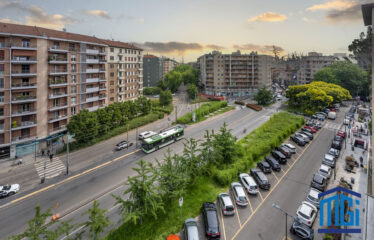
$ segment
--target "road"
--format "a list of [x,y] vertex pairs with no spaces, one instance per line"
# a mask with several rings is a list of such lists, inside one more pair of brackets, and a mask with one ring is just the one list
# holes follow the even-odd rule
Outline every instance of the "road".
[[[111,221],[116,223],[119,218],[113,206],[114,201],[110,194],[112,193],[117,194],[123,192],[126,187],[122,185],[126,180],[128,176],[132,176],[135,172],[131,169],[135,167],[135,163],[141,159],[154,163],[156,158],[162,159],[164,154],[167,149],[165,148],[151,154],[146,155],[140,151],[128,152],[124,153],[120,152],[115,153],[111,152],[102,153],[104,160],[101,165],[95,166],[96,170],[86,170],[88,173],[82,172],[78,173],[77,177],[71,177],[67,179],[63,176],[53,179],[53,184],[46,190],[41,189],[38,193],[26,199],[15,202],[5,207],[0,210],[0,226],[7,226],[0,228],[0,234],[3,238],[23,231],[27,224],[27,220],[31,219],[34,215],[35,206],[39,204],[43,211],[50,207],[54,207],[58,202],[58,208],[53,210],[54,213],[58,212],[67,219],[73,218],[82,222],[87,216],[81,217],[81,214],[87,209],[83,205],[89,204],[95,199],[99,199],[102,207],[110,210],[109,215]],[[276,110],[280,102],[273,106],[258,112],[246,108],[227,112],[186,128],[185,133],[185,138],[202,138],[206,129],[212,129],[218,131],[225,121],[229,128],[233,129],[232,133],[239,138],[244,137],[243,130],[245,127],[248,132],[258,127],[270,117]],[[173,152],[180,153],[183,148],[183,143],[179,142],[172,145]]]

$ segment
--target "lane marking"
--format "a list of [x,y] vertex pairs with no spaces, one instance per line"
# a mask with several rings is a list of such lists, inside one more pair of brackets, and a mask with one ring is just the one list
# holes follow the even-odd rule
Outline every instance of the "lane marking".
[[[312,144],[309,144],[302,152],[300,156],[292,163],[291,167],[287,169],[285,173],[275,185],[269,192],[263,200],[257,207],[254,211],[243,224],[244,225],[241,225],[239,229],[234,235],[231,240],[234,240],[237,236],[243,229],[246,225],[252,218],[257,211],[262,205],[265,201],[277,187],[279,184],[287,174],[294,165],[300,158],[303,154]],[[316,134],[316,139],[319,134],[320,134],[319,132],[317,136]]]
[[279,180],[278,178],[273,171],[272,172],[272,173],[277,180],[278,182]]
[[230,192],[230,193],[232,197],[232,199],[234,199],[236,205],[237,213],[236,215],[240,226],[241,228],[241,223],[239,215],[239,207],[241,206],[237,205],[237,204],[232,192]]
[[263,199],[263,197],[259,189],[259,192],[258,192],[263,202],[264,197]]
[[224,240],[226,240],[226,236],[225,229],[224,220],[222,211],[222,207],[220,211],[219,210],[221,218],[221,219],[223,230]]
[[287,160],[286,164],[290,167],[290,165]]
[[281,168],[281,170],[284,174],[286,172]]

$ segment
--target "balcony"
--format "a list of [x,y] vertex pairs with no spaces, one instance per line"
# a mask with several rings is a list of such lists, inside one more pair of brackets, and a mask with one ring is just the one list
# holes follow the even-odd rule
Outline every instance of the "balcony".
[[54,134],[62,132],[67,130],[66,125],[62,125],[62,126],[55,128],[51,129],[53,130],[49,132],[48,135],[54,135]]
[[67,80],[50,80],[49,82],[49,86],[52,87],[63,87],[68,85],[68,84]]
[[100,86],[99,89],[99,91],[106,91],[107,89],[107,87],[105,86]]
[[53,46],[51,47],[49,47],[48,50],[50,52],[67,53],[69,51],[66,49],[60,49],[59,46]]
[[53,99],[66,97],[69,95],[66,93],[55,93],[53,94],[49,94],[49,99]]
[[86,83],[94,83],[99,82],[99,78],[87,78],[86,81]]
[[20,44],[12,44],[10,45],[11,49],[29,50],[37,50],[37,46],[35,45],[31,45],[28,43],[24,43]]
[[14,57],[11,59],[11,63],[16,64],[35,64],[37,63],[37,59],[36,58],[24,57]]
[[95,97],[86,98],[85,103],[98,101],[99,100],[99,96],[95,96]]
[[93,64],[98,64],[99,63],[99,59],[86,59],[86,63]]
[[101,73],[105,73],[106,71],[106,69],[105,68],[101,68],[100,71]]
[[88,54],[92,54],[95,55],[99,54],[99,50],[91,49],[86,49],[86,53]]
[[99,71],[99,69],[86,69],[86,73],[98,73]]
[[104,59],[99,59],[99,63],[106,63],[108,61]]
[[94,106],[86,109],[91,112],[95,111],[99,109],[99,106]]
[[66,115],[60,115],[49,119],[48,122],[49,123],[57,122],[58,121],[68,119],[68,116]]
[[95,87],[91,88],[86,88],[86,92],[85,90],[86,93],[98,92],[99,91],[99,87]]
[[30,77],[37,76],[37,73],[36,72],[26,71],[27,70],[21,71],[19,71],[15,70],[17,71],[12,71],[11,76],[14,77]]
[[105,78],[100,78],[99,81],[102,82],[106,82],[108,80]]
[[48,60],[50,64],[66,64],[68,63],[68,59],[66,58],[52,57],[48,57]]
[[37,114],[37,113],[36,109],[28,109],[30,110],[26,110],[14,111],[12,113],[12,117],[24,116],[28,115],[32,115]]
[[12,103],[23,103],[34,102],[38,99],[37,98],[36,96],[16,96],[18,97],[13,97],[12,99]]
[[99,100],[105,100],[107,97],[108,96],[104,94],[100,94],[99,96]]
[[22,83],[18,84],[12,84],[11,89],[14,90],[31,89],[29,88],[35,89],[37,88],[37,84],[35,83]]
[[32,140],[34,140],[36,137],[36,135],[26,135],[22,136],[14,137],[12,139],[12,143],[21,143],[26,142]]
[[4,124],[0,124],[0,133],[4,133],[5,129],[5,128]]
[[19,122],[21,123],[16,122],[16,124],[13,124],[12,122],[12,131],[17,130],[28,128],[35,127],[37,126],[36,121],[25,121],[23,122]]
[[49,71],[49,75],[53,76],[62,75],[67,75],[68,73],[67,69],[62,69],[60,70],[55,70]]
[[49,111],[54,111],[68,108],[69,107],[67,103],[63,103],[63,104],[54,105],[47,110]]

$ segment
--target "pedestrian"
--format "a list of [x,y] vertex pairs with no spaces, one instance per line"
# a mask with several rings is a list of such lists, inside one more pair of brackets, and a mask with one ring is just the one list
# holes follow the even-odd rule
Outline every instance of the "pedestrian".
[[44,155],[44,149],[42,149],[41,152],[42,158]]
[[53,154],[51,154],[49,155],[50,159],[50,162],[54,161],[53,160]]
[[361,155],[360,160],[360,166],[363,167],[363,157]]
[[48,156],[50,156],[50,150],[48,150],[47,153]]

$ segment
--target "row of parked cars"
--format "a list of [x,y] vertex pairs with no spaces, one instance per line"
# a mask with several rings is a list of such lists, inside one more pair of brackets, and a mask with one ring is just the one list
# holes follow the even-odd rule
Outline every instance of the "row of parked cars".
[[[265,174],[269,174],[273,171],[281,171],[281,164],[286,164],[288,158],[290,158],[292,154],[296,153],[296,148],[293,144],[285,143],[273,150],[270,155],[266,156],[264,160],[258,163],[256,168],[251,169],[249,174],[247,173],[243,173],[239,174],[239,182],[233,182],[230,187],[229,193],[219,193],[217,201],[217,205],[212,202],[204,202],[202,208],[202,214],[204,222],[205,234],[208,239],[219,239],[221,235],[218,214],[219,209],[224,216],[231,215],[235,215],[235,205],[242,207],[246,207],[249,203],[246,193],[249,195],[257,195],[260,188],[264,190],[270,190],[271,185]],[[199,240],[199,235],[197,229],[197,224],[195,219],[186,219],[184,227],[185,240]]]
[[318,130],[322,128],[322,124],[320,121],[310,120],[312,121],[308,121],[304,127],[299,132],[292,136],[291,135],[291,140],[300,146],[304,146],[314,139],[314,138],[313,134],[317,132]]

